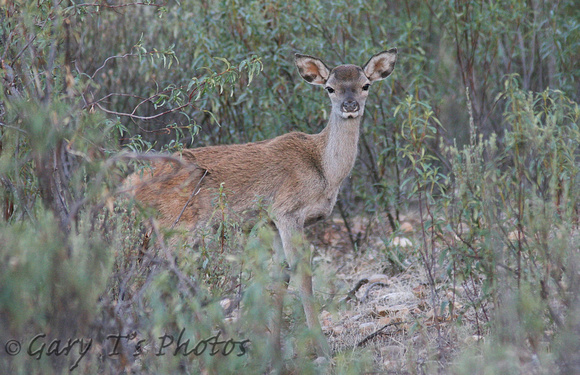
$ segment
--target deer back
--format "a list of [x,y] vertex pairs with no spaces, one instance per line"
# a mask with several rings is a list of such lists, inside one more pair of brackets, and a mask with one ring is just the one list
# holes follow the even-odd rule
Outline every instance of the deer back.
[[228,206],[240,214],[254,209],[258,201],[267,206],[271,206],[274,215],[295,213],[299,216],[304,207],[317,200],[328,186],[322,168],[321,134],[314,135],[292,132],[269,140],[253,143],[213,146],[185,150],[173,156],[181,159],[182,165],[164,161],[153,163],[152,170],[141,175],[136,173],[129,178],[129,184],[134,187],[134,195],[137,200],[158,210],[161,225],[172,226],[179,216],[179,224],[191,229],[208,220],[212,214],[222,183]]

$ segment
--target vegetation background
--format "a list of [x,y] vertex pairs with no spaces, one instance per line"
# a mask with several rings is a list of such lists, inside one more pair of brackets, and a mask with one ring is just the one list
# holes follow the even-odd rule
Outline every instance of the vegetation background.
[[[130,202],[119,202],[122,177],[159,151],[172,153],[185,147],[258,141],[292,131],[319,132],[326,123],[329,102],[322,90],[307,86],[294,71],[293,53],[316,55],[332,65],[364,62],[379,51],[398,46],[399,60],[393,76],[372,88],[362,128],[359,158],[351,178],[341,192],[336,210],[348,233],[356,259],[372,251],[379,270],[395,276],[411,272],[421,274],[429,298],[399,339],[406,350],[398,362],[382,363],[374,346],[338,350],[333,364],[313,364],[300,344],[310,334],[301,330],[299,304],[291,295],[284,358],[287,372],[384,373],[580,373],[580,248],[579,243],[580,143],[580,4],[575,0],[434,1],[430,0],[316,0],[304,2],[220,0],[144,1],[0,0],[0,74],[2,85],[0,100],[0,361],[8,373],[112,373],[265,373],[272,367],[266,323],[273,308],[267,303],[271,233],[258,224],[249,235],[242,233],[227,207],[227,190],[219,191],[216,207],[220,230],[204,234],[201,248],[165,244],[154,234],[150,251],[140,253],[141,223],[153,215]],[[182,327],[192,345],[221,332],[223,337],[251,341],[249,353],[239,356],[206,352],[184,355],[175,347]],[[92,337],[92,347],[81,360],[77,346],[67,355],[49,351],[51,341]],[[326,290],[325,308],[336,312],[346,308],[337,301],[353,286],[319,284],[317,290]],[[411,213],[416,217],[412,251],[400,246],[401,221]],[[353,229],[353,219],[362,217],[370,223],[362,234]],[[469,345],[457,338],[461,329],[478,338]],[[160,337],[171,334],[176,342],[164,349]],[[319,266],[316,272],[333,274],[333,264]],[[47,334],[27,351],[34,335]],[[127,335],[117,344],[107,335]],[[10,339],[23,343],[19,354]],[[424,315],[430,314],[433,324],[425,324]],[[425,331],[432,340],[418,340]]]

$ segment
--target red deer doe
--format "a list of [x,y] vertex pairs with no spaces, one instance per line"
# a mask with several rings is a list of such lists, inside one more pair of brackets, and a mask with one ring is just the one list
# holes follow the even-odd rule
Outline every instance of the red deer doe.
[[[327,342],[322,337],[318,314],[314,304],[309,255],[305,248],[291,239],[295,236],[302,236],[305,225],[327,217],[332,213],[342,181],[350,174],[356,159],[360,125],[371,83],[388,77],[393,71],[397,58],[397,49],[391,49],[374,55],[362,68],[355,65],[340,65],[331,70],[322,60],[306,55],[296,54],[295,62],[301,77],[311,84],[324,86],[330,98],[332,107],[327,126],[318,135],[293,132],[264,141],[244,144],[222,145],[185,150],[174,157],[182,159],[181,167],[166,161],[154,163],[152,172],[141,175],[135,173],[127,179],[137,200],[158,210],[160,225],[168,227],[178,225],[190,231],[207,224],[213,212],[212,201],[221,184],[229,191],[227,204],[237,212],[252,212],[258,197],[263,204],[270,207],[271,218],[278,232],[278,239],[291,271],[297,275],[299,291],[309,329],[317,333],[320,339],[315,343],[317,354],[328,357],[330,351]],[[275,342],[279,345],[280,327],[278,323],[273,332]]]

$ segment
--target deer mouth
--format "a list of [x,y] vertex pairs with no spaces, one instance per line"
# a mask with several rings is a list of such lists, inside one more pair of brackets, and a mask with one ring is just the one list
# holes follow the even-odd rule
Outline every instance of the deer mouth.
[[343,117],[345,119],[353,119],[358,117],[361,115],[361,111],[359,110],[355,111],[341,111],[341,117]]

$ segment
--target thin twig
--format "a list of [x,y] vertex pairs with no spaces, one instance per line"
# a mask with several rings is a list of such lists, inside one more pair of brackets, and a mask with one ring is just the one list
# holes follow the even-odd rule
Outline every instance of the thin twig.
[[338,208],[342,218],[345,224],[350,241],[351,242],[353,251],[356,252],[357,250],[358,241],[355,238],[352,231],[350,224],[348,220],[348,215],[342,204],[341,200],[337,200],[337,206]]
[[[115,163],[124,159],[155,161],[160,160],[176,164],[180,166],[186,165],[183,161],[173,156],[160,154],[150,155],[152,154],[127,153],[120,153],[108,159],[107,159],[103,167],[93,181],[93,185],[98,186],[101,184],[105,177],[105,172]],[[68,226],[74,217],[75,218],[82,206],[83,206],[93,197],[89,196],[85,196],[85,197],[77,201],[71,206],[66,223]],[[123,186],[112,191],[100,198],[103,202],[112,197],[116,197],[122,194],[127,193],[134,189],[134,186],[126,187],[128,186]]]
[[395,322],[387,324],[382,327],[376,331],[367,336],[356,345],[356,347],[361,347],[369,341],[371,340],[382,333],[385,329],[391,326],[393,326],[410,323],[406,321],[402,321],[400,322]]
[[346,294],[348,295],[339,302],[343,303],[346,302],[352,299],[356,301],[356,292],[364,285],[368,283],[368,279],[366,278],[362,278],[364,279],[359,280],[353,289]]
[[114,9],[138,5],[158,7],[159,8],[164,6],[168,3],[165,0],[164,2],[160,4],[141,2],[137,2],[122,4],[112,5],[108,4],[105,2],[100,3],[96,2],[91,3],[87,3],[75,5],[75,7],[98,7]]
[[151,219],[150,224],[153,230],[156,235],[157,241],[158,246],[164,251],[165,255],[164,263],[165,267],[175,275],[181,283],[185,284],[189,288],[191,295],[195,297],[200,295],[200,291],[199,287],[194,279],[188,276],[184,275],[180,269],[178,268],[174,257],[169,249],[165,244],[159,228],[155,220]]
[[150,116],[142,116],[134,115],[129,113],[125,113],[109,110],[105,108],[98,103],[94,103],[99,109],[106,113],[113,114],[119,116],[124,116],[129,117],[134,119],[145,120],[151,120],[165,115],[171,113],[178,111],[190,105],[189,101],[188,103],[172,109]]
[[183,207],[180,213],[173,224],[172,223],[171,230],[178,223],[184,212],[187,207],[193,198],[195,196],[200,192],[201,188],[199,188],[200,185],[203,180],[209,171],[206,169],[195,187],[192,192],[189,198]]
[[104,60],[103,64],[98,68],[95,71],[90,77],[91,79],[95,79],[94,78],[99,71],[102,70],[109,61],[117,58],[122,59],[126,57],[145,55],[157,53],[159,52],[154,51],[150,51],[142,54],[136,53],[131,53],[131,52],[120,55],[110,56]]
[[16,130],[25,134],[28,134],[27,131],[24,130],[14,126],[8,125],[6,123],[0,122],[0,127],[10,128],[11,129]]

